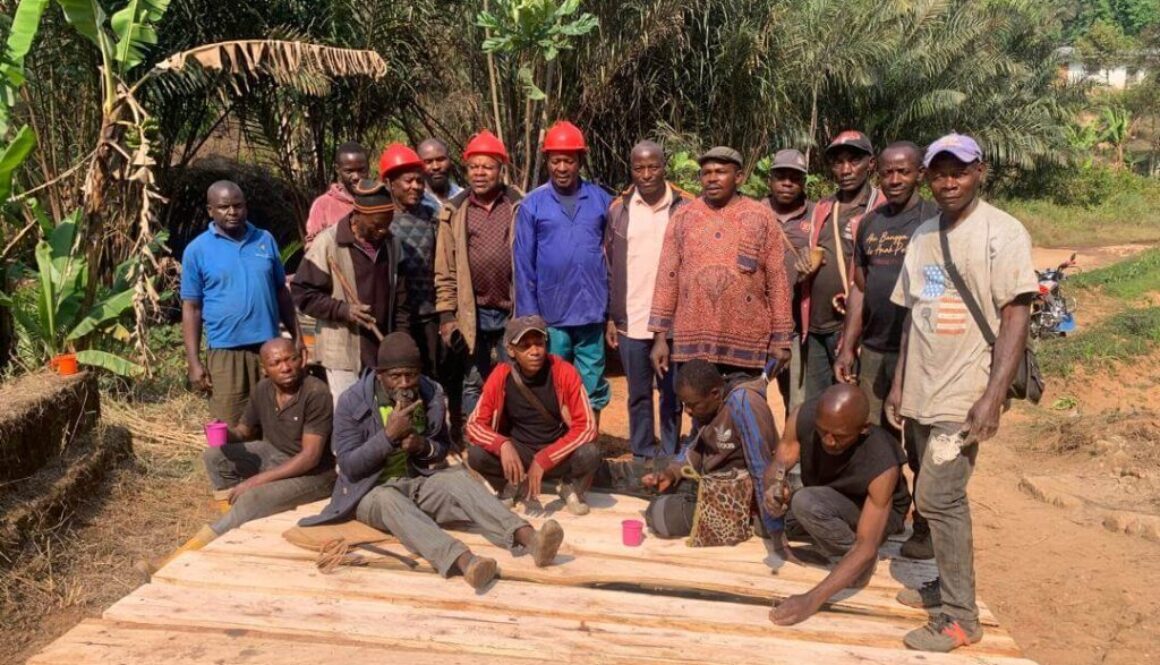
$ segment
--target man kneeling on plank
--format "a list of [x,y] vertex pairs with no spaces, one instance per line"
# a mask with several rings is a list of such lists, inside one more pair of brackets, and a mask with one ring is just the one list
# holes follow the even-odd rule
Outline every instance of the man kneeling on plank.
[[355,519],[396,536],[407,548],[425,558],[443,577],[458,571],[473,588],[482,589],[498,574],[496,560],[473,554],[467,546],[444,531],[439,524],[472,522],[488,536],[512,547],[519,544],[529,551],[537,567],[551,564],[562,541],[564,530],[552,519],[538,531],[513,513],[462,468],[435,470],[444,459],[450,447],[446,400],[439,383],[421,374],[422,358],[416,342],[406,332],[388,334],[380,345],[374,372],[365,374],[340,398],[335,415],[334,449],[338,463],[338,480],[330,503],[319,515],[301,520],[300,525],[311,526]]
[[714,364],[702,359],[695,359],[678,365],[676,384],[677,395],[693,422],[694,434],[674,461],[662,471],[645,475],[641,480],[644,486],[657,489],[663,494],[650,502],[645,515],[648,526],[660,538],[677,538],[691,534],[697,502],[697,492],[694,483],[681,479],[682,468],[687,465],[700,475],[745,469],[754,480],[755,494],[753,504],[758,507],[766,537],[781,533],[783,525],[760,505],[764,473],[771,460],[771,449],[777,435],[774,419],[761,388],[763,380],[735,379],[728,383]]
[[[790,413],[772,464],[766,472],[764,503],[770,514],[785,516],[787,534],[809,536],[827,556],[841,557],[833,571],[810,592],[789,597],[771,609],[770,620],[781,625],[797,624],[812,615],[834,594],[846,588],[866,585],[876,566],[878,548],[889,534],[902,531],[910,497],[899,467],[907,462],[895,439],[885,429],[869,424],[869,401],[857,385],[839,384],[826,389],[820,396],[803,404]],[[800,462],[803,487],[792,493],[786,478],[787,469]]]

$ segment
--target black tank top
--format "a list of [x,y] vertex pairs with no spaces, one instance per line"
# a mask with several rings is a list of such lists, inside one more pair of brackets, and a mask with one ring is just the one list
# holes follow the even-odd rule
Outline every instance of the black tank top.
[[[820,398],[816,398],[801,405],[795,425],[800,448],[801,477],[804,486],[829,486],[844,495],[861,508],[864,504],[870,483],[889,468],[898,467],[905,463],[905,455],[898,441],[884,429],[874,425],[854,444],[838,455],[827,453],[816,429],[816,413]],[[904,517],[910,506],[910,495],[905,477],[901,473],[892,498],[892,511]]]

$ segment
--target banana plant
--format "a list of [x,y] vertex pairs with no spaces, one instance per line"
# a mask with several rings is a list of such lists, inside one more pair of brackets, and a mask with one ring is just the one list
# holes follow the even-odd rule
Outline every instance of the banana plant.
[[[143,367],[115,353],[86,347],[98,336],[125,333],[119,319],[133,307],[134,290],[121,280],[117,280],[111,295],[98,301],[88,308],[84,308],[85,293],[92,276],[78,241],[78,224],[81,214],[79,210],[55,223],[49,220],[41,209],[33,208],[41,224],[42,237],[35,249],[36,272],[29,275],[36,281],[35,306],[0,292],[0,305],[9,309],[17,323],[18,346],[23,348],[25,357],[44,362],[61,353],[81,348],[76,354],[79,363],[102,368],[122,376],[133,376],[143,372]],[[117,275],[124,275],[128,270],[118,266]]]

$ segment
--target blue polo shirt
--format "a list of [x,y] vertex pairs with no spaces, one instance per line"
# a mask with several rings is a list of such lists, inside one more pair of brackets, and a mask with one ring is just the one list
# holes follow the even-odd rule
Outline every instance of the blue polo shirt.
[[550,182],[534,190],[523,201],[518,212],[513,246],[516,304],[516,316],[540,314],[551,327],[565,327],[605,323],[608,298],[608,275],[603,245],[603,235],[611,197],[597,185],[582,180],[576,196],[574,209],[568,214],[558,192]]
[[181,296],[183,300],[201,302],[208,349],[226,349],[262,343],[279,335],[278,291],[284,287],[285,275],[276,242],[270,233],[246,222],[246,232],[241,240],[235,240],[219,230],[212,221],[208,229],[194,239],[185,249],[182,262]]

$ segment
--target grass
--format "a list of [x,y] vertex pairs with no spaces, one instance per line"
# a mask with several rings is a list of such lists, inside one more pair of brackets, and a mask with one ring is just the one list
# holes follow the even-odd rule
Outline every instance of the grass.
[[1047,247],[1088,247],[1105,245],[1160,242],[1160,186],[1150,186],[1140,191],[1130,191],[1113,194],[1097,206],[1064,205],[1045,199],[1002,199],[995,201],[996,205],[1021,221],[1029,231],[1036,246]]
[[1121,362],[1149,354],[1160,342],[1160,306],[1125,309],[1086,330],[1073,336],[1045,341],[1036,351],[1044,374],[1067,377],[1071,375],[1078,366],[1106,365],[1115,362]]
[[1108,295],[1123,299],[1136,299],[1151,291],[1160,290],[1160,248],[1153,248],[1140,253],[1129,259],[1098,269],[1078,274],[1068,280],[1068,286],[1083,288],[1098,288]]

